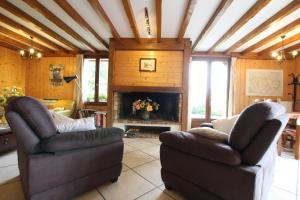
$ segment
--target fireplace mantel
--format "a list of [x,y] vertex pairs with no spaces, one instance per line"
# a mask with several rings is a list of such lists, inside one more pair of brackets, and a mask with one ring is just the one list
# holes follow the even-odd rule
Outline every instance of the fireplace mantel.
[[183,93],[183,92],[182,88],[178,87],[160,87],[142,86],[113,86],[112,89],[113,92],[160,92],[177,93]]

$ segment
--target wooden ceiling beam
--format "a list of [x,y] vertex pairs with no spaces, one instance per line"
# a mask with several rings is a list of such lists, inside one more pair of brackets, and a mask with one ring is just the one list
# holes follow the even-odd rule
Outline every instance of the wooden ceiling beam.
[[85,29],[94,35],[95,38],[102,43],[102,45],[108,49],[109,47],[106,41],[90,26],[73,7],[65,0],[54,0],[66,13]]
[[53,53],[55,52],[51,49],[36,42],[32,40],[14,32],[0,25],[0,33],[4,34],[4,35],[20,42],[27,45],[31,45],[35,48],[41,51],[47,52],[49,53]]
[[267,5],[272,1],[270,0],[258,0],[240,19],[216,42],[212,46],[208,51],[211,52],[218,46],[224,42],[228,39],[237,31],[243,26],[260,11]]
[[[20,30],[29,35],[37,39],[46,44],[50,44],[48,45],[51,46],[57,49],[53,42],[46,38],[40,35],[28,28],[16,22],[5,16],[0,13],[0,21],[10,26],[15,29]],[[60,47],[59,50],[66,52],[70,52],[65,49],[59,46]]]
[[226,52],[226,53],[230,53],[247,42],[251,40],[264,31],[269,28],[274,24],[293,12],[299,8],[300,8],[300,1],[298,0],[294,0],[284,8],[279,11],[274,15],[267,20],[245,36],[230,47]]
[[156,22],[157,38],[157,42],[160,42],[161,40],[161,24],[162,8],[162,0],[156,0]]
[[[74,50],[78,51],[79,49],[73,44],[55,32],[40,22],[23,11],[14,5],[7,1],[0,1],[0,6],[6,10],[10,12],[28,23],[34,24],[36,28],[47,34],[53,38],[64,44]],[[47,42],[44,43],[46,43],[53,47],[62,51],[67,51],[66,49],[47,39]]]
[[1,41],[10,45],[17,47],[18,49],[22,49],[27,50],[31,47],[30,46],[22,43],[18,41],[4,35],[0,34],[0,41]]
[[24,2],[41,14],[64,31],[75,39],[84,44],[88,47],[93,51],[97,51],[97,50],[91,43],[87,41],[70,27],[59,18],[42,5],[41,3],[36,0],[23,0]]
[[267,44],[275,40],[276,39],[280,38],[280,36],[284,35],[296,28],[299,27],[300,27],[300,19],[298,19],[279,30],[265,38],[260,41],[249,47],[240,53],[242,54],[246,54],[250,53],[254,50]]
[[181,42],[183,40],[187,27],[189,23],[194,10],[197,3],[197,0],[188,0],[188,4],[185,11],[184,17],[181,24],[178,36],[178,41]]
[[300,49],[300,43],[296,44],[285,49],[285,52],[292,52],[292,51]]
[[98,0],[88,0],[89,3],[96,13],[100,18],[104,18],[104,19],[110,28],[111,34],[112,34],[114,38],[119,40],[120,38],[120,36],[113,24],[109,18],[105,11],[102,7]]
[[136,22],[132,8],[131,3],[130,5],[130,0],[122,0],[123,6],[125,11],[131,27],[131,29],[134,35],[136,40],[139,42],[140,40],[140,35],[138,31]]
[[[272,45],[272,46],[265,49],[259,52],[258,53],[259,56],[264,55],[269,55],[274,51],[281,48],[282,47],[282,43],[281,41],[279,42],[274,45]],[[288,38],[284,39],[283,44],[285,46],[289,44],[297,41],[300,40],[300,33],[297,34],[292,36]]]
[[195,49],[198,44],[201,40],[214,26],[218,21],[220,18],[231,4],[234,1],[232,0],[222,0],[205,26],[195,41],[193,45],[192,49]]
[[0,46],[14,51],[18,51],[21,49],[13,45],[5,43],[4,41],[0,41]]

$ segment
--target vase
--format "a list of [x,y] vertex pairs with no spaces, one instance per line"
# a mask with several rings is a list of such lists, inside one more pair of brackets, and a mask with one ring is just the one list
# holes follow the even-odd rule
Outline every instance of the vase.
[[150,118],[150,112],[146,111],[142,111],[141,114],[141,118],[144,120],[149,120]]

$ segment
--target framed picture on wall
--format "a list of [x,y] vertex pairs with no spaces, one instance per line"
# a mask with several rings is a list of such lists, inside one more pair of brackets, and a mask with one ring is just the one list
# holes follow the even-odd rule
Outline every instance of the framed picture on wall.
[[246,95],[249,96],[276,96],[278,97],[283,96],[283,70],[279,70],[259,69],[247,69],[246,74]]
[[156,70],[156,58],[140,58],[140,66],[139,70],[143,72],[155,72]]
[[50,79],[50,85],[55,86],[62,86],[63,84],[63,75],[64,65],[58,65],[50,64],[49,66],[50,76],[49,81]]

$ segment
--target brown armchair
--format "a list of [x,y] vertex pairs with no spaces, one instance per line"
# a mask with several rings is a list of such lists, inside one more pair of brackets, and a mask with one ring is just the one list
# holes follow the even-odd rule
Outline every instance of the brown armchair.
[[10,100],[6,109],[6,117],[11,128],[15,134],[17,139],[17,143],[18,161],[23,189],[26,199],[31,200],[62,200],[69,199],[75,196],[98,186],[108,181],[116,181],[121,172],[123,151],[123,130],[115,128],[99,129],[91,131],[61,133],[57,133],[56,128],[48,111],[40,102],[30,97],[17,97]]
[[208,200],[213,199],[242,200],[260,200],[267,199],[269,189],[272,183],[272,178],[276,156],[276,141],[287,123],[288,119],[282,106],[276,103],[266,102],[262,102],[250,106],[243,111],[234,126],[228,139],[228,143],[205,138],[199,135],[185,132],[165,132],[160,135],[160,139],[162,143],[160,151],[162,168],[161,173],[163,181],[167,189],[173,189],[180,192],[189,199],[203,199]]

